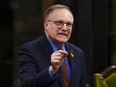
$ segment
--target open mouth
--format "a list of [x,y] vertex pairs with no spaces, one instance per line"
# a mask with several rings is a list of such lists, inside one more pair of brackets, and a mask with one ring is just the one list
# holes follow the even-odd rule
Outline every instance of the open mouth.
[[67,35],[66,33],[58,33],[58,35],[64,36],[68,36]]

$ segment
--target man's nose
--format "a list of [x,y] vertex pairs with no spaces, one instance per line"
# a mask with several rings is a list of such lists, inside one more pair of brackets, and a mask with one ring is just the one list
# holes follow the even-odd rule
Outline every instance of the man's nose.
[[66,23],[64,23],[61,28],[61,29],[66,30],[67,30],[67,26]]

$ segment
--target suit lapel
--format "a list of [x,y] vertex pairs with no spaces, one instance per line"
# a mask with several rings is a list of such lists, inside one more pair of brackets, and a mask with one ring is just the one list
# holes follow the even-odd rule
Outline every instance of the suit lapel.
[[[75,83],[74,82],[75,82],[76,78],[78,78],[77,75],[76,71],[79,71],[77,69],[78,66],[76,66],[77,63],[76,62],[78,62],[75,60],[76,59],[75,56],[76,54],[74,53],[74,49],[68,43],[66,43],[66,48],[69,54],[68,59],[69,58],[69,62],[71,67],[71,71],[72,71],[72,78],[71,78],[71,82],[70,82],[71,87],[74,87],[74,85]],[[76,67],[75,66],[76,66]]]
[[44,36],[40,41],[40,46],[42,47],[40,47],[43,53],[43,55],[44,53],[46,57],[49,62],[50,62],[51,55],[53,52],[52,46],[50,45],[49,41],[48,41],[46,36]]
[[[51,61],[50,57],[51,59],[51,53],[52,55],[53,51],[52,47],[47,39],[47,37],[43,37],[40,42],[41,46],[42,47],[40,47],[43,52],[46,56],[46,57],[50,64],[51,64],[50,61]],[[61,74],[61,70],[59,68],[58,75],[58,81],[61,85],[61,87],[63,87],[63,83]]]

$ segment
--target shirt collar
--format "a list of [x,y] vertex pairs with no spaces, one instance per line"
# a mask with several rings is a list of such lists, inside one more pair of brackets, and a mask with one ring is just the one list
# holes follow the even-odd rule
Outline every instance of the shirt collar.
[[[51,41],[48,37],[48,40],[50,43],[53,49],[53,51],[57,51],[58,49],[58,47],[52,42],[54,41]],[[64,43],[61,48],[64,50],[66,50],[65,45]]]

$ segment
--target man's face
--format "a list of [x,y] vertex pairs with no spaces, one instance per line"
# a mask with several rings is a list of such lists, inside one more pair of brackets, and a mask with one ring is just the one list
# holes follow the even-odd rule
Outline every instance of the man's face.
[[50,38],[54,43],[58,44],[62,44],[68,41],[70,37],[72,32],[72,28],[73,20],[74,20],[72,14],[66,9],[55,9],[48,17],[48,18],[44,21],[45,33],[49,39]]

